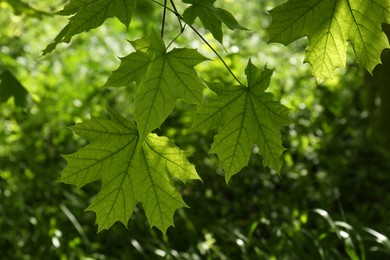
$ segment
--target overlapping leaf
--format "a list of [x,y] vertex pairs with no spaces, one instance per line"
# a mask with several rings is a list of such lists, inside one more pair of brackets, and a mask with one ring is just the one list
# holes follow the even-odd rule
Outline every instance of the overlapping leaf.
[[119,221],[126,225],[137,203],[141,203],[151,226],[155,226],[164,232],[169,226],[173,225],[173,216],[176,209],[186,206],[180,195],[172,184],[172,178],[176,178],[184,182],[190,179],[200,179],[193,165],[189,163],[184,152],[169,142],[167,138],[158,136],[150,133],[144,140],[140,140],[137,130],[133,122],[129,121],[117,114],[112,113],[113,120],[97,119],[78,124],[72,128],[76,133],[89,140],[90,144],[75,153],[65,156],[68,162],[68,166],[62,173],[60,181],[81,187],[87,184],[101,179],[102,183],[101,189],[92,203],[88,208],[96,213],[98,227],[99,231],[110,228],[115,222]]
[[219,126],[218,134],[215,137],[214,142],[210,151],[217,154],[225,171],[225,177],[227,182],[235,174],[247,165],[253,146],[257,145],[262,156],[264,165],[279,171],[282,164],[280,156],[284,149],[281,141],[280,128],[289,123],[288,113],[288,109],[279,103],[273,100],[273,95],[264,91],[268,87],[273,70],[266,68],[262,71],[257,68],[249,61],[248,65],[245,71],[247,76],[248,86],[225,86],[215,83],[209,83],[210,88],[217,93],[218,97],[201,105],[198,111],[193,127],[193,131],[198,131],[204,129],[211,129]]
[[138,83],[135,96],[135,117],[141,138],[144,138],[148,133],[157,128],[162,124],[172,110],[177,99],[181,99],[186,102],[196,104],[201,102],[204,85],[197,76],[194,66],[207,59],[201,55],[194,49],[174,49],[170,52],[166,52],[166,47],[160,36],[154,32],[148,37],[132,42],[132,44],[137,51],[123,58],[120,67],[112,73],[105,86],[120,86],[127,85],[134,81]]
[[136,0],[72,0],[57,14],[64,15],[73,15],[69,20],[69,22],[51,43],[46,48],[43,52],[43,55],[51,52],[61,42],[69,42],[74,35],[96,28],[102,24],[106,19],[116,17],[127,27],[128,27],[131,21],[132,15],[135,8]]
[[389,47],[389,43],[381,28],[381,23],[390,23],[390,0],[307,0],[303,1],[299,0],[291,0],[286,3],[277,7],[270,11],[272,18],[272,25],[268,28],[270,35],[270,42],[278,42],[286,45],[297,39],[306,36],[310,37],[306,55],[306,61],[312,65],[314,74],[319,81],[332,77],[336,67],[345,67],[346,63],[347,43],[349,41],[361,66],[370,71],[380,62],[380,54],[382,50]]
[[216,0],[183,0],[184,3],[191,4],[191,6],[186,9],[183,14],[184,21],[189,24],[193,24],[197,17],[201,20],[205,28],[209,30],[212,34],[215,39],[222,43],[223,36],[222,29],[222,22],[231,30],[236,29],[246,29],[240,25],[237,21],[232,14],[224,9],[215,7],[214,4]]

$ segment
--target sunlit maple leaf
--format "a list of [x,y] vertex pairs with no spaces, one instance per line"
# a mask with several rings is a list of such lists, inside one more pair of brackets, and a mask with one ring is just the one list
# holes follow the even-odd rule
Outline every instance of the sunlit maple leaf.
[[299,0],[292,0],[271,10],[272,20],[271,26],[268,28],[270,36],[270,42],[278,42],[286,45],[301,37],[308,36],[309,40],[305,61],[311,64],[315,76],[320,82],[327,78],[332,78],[335,68],[340,67],[345,68],[346,64],[347,48],[347,42],[351,44],[360,65],[371,72],[380,61],[380,55],[383,49],[390,47],[388,40],[381,27],[382,23],[390,23],[390,0],[307,0],[303,1]]
[[197,131],[205,129],[219,128],[218,134],[216,135],[210,151],[216,153],[225,171],[225,176],[227,183],[231,177],[242,169],[248,163],[250,155],[254,145],[258,146],[259,152],[263,157],[263,164],[277,171],[281,169],[282,163],[280,158],[281,154],[285,149],[282,145],[280,128],[290,123],[288,116],[289,110],[279,103],[273,100],[273,94],[265,92],[269,84],[273,71],[266,68],[262,71],[257,68],[249,61],[248,65],[245,71],[247,76],[248,86],[227,86],[216,83],[208,83],[209,87],[217,93],[217,98],[206,102],[199,107],[196,118],[193,125],[192,131]]
[[149,36],[131,43],[137,51],[125,57],[124,57],[118,69],[112,73],[105,86],[124,86],[137,81],[137,87],[135,97],[135,118],[141,139],[153,130],[159,127],[164,121],[172,110],[176,101],[180,99],[188,103],[199,104],[202,99],[204,85],[199,78],[194,68],[194,66],[207,59],[194,49],[180,48],[175,48],[171,51],[167,52],[165,45],[160,36],[155,31]]
[[112,120],[104,119],[94,119],[72,127],[75,133],[87,139],[90,143],[75,153],[64,156],[69,164],[62,173],[60,181],[80,187],[98,180],[102,181],[101,188],[96,197],[87,209],[95,212],[99,231],[110,228],[115,222],[119,221],[126,225],[136,205],[141,202],[150,226],[155,226],[164,233],[169,226],[173,226],[173,216],[176,209],[187,206],[184,202],[172,183],[172,179],[177,179],[185,182],[190,179],[200,179],[196,172],[194,165],[190,164],[186,158],[187,154],[169,142],[168,138],[150,134],[145,139],[141,141],[134,123],[111,111]]

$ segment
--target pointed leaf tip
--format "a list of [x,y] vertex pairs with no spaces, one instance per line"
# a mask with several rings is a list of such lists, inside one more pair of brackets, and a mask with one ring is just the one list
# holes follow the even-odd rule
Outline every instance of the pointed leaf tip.
[[215,39],[222,44],[223,37],[222,26],[222,22],[231,30],[235,29],[246,30],[246,28],[240,25],[233,15],[229,12],[224,9],[215,7],[214,4],[215,1],[193,0],[185,0],[184,3],[191,4],[188,8],[184,11],[183,16],[184,21],[189,24],[193,24],[196,18],[199,18],[206,29],[210,31]]
[[42,54],[43,56],[53,51],[59,43],[64,42],[66,43],[70,42],[71,38],[76,35],[96,28],[103,24],[106,19],[115,17],[119,19],[121,23],[128,27],[131,21],[133,12],[135,11],[136,0],[128,0],[124,1],[120,0],[72,0],[60,11],[56,13],[60,15],[74,15],[69,18],[69,22],[55,38],[45,49]]
[[306,56],[305,61],[312,66],[314,75],[319,82],[332,77],[336,68],[345,68],[347,56],[347,44],[350,43],[354,51],[356,57],[360,65],[370,71],[372,71],[376,65],[380,63],[380,55],[383,49],[390,47],[388,40],[381,28],[381,24],[386,23],[390,23],[390,6],[388,0],[374,0],[370,1],[354,0],[332,0],[326,1],[308,0],[303,2],[299,0],[290,0],[285,3],[271,10],[272,22],[268,29],[270,37],[270,42],[278,42],[286,45],[304,36],[308,36],[309,42],[306,51]]
[[198,109],[196,118],[194,122],[193,129],[211,129],[219,126],[218,132],[214,139],[210,152],[216,153],[225,172],[225,180],[228,182],[232,176],[239,172],[243,167],[247,166],[254,143],[259,147],[259,152],[263,157],[264,166],[268,166],[276,171],[280,170],[282,163],[280,157],[285,148],[282,145],[280,130],[283,126],[288,125],[290,121],[288,117],[289,110],[278,102],[274,101],[272,94],[265,92],[270,82],[273,70],[265,68],[261,70],[256,67],[249,61],[246,70],[248,86],[228,86],[218,88],[217,94],[217,98],[203,103]]
[[77,125],[77,130],[85,138],[89,140],[89,144],[75,153],[65,156],[68,163],[61,176],[61,181],[80,187],[97,180],[102,180],[101,188],[91,205],[86,209],[96,213],[96,220],[99,232],[105,229],[109,229],[115,222],[121,222],[126,225],[136,205],[141,203],[151,226],[155,226],[165,233],[168,227],[173,225],[173,216],[176,209],[187,206],[176,189],[172,184],[172,178],[176,178],[184,182],[190,179],[200,179],[194,167],[186,158],[186,154],[164,137],[160,137],[154,134],[148,135],[144,140],[140,140],[134,122],[128,120],[113,111],[110,111],[112,119],[94,119]]

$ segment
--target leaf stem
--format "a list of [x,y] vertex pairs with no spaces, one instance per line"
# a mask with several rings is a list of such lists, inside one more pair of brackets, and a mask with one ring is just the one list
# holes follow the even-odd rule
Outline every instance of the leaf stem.
[[171,41],[167,46],[166,49],[168,50],[171,45],[175,42],[178,37],[180,37],[181,34],[182,36],[182,32],[183,34],[185,28],[187,24],[183,24],[185,25],[182,27],[182,29],[178,35],[173,39]]
[[161,34],[161,38],[163,38],[165,25],[166,12],[167,8],[167,0],[164,0],[164,6],[163,4],[164,9],[163,10],[162,23]]
[[219,59],[221,61],[228,71],[237,82],[242,86],[244,86],[244,84],[238,79],[230,68],[226,63],[222,57],[219,54],[209,43],[192,25],[187,24],[198,36],[213,52]]
[[[173,1],[171,0],[171,4],[174,9],[172,9],[166,6],[166,0],[164,1],[164,5],[160,3],[155,0],[150,0],[153,2],[159,5],[164,7],[164,15],[163,19],[166,19],[165,18],[165,11],[168,10],[174,14],[182,21],[192,29],[197,35],[211,50],[218,58],[220,60],[231,75],[241,86],[245,85],[237,78],[233,72],[220,55],[210,44],[199,32],[198,30],[191,25],[185,22],[183,18],[179,12],[177,10]],[[184,31],[185,26],[180,29]],[[165,21],[163,20],[163,27]],[[163,34],[163,29],[162,32]]]
[[185,26],[183,27],[182,23],[181,22],[180,16],[177,14],[179,14],[175,5],[173,1],[174,0],[170,0],[171,5],[174,10],[174,14],[175,14],[178,20],[180,26],[181,32],[181,33],[184,32]]

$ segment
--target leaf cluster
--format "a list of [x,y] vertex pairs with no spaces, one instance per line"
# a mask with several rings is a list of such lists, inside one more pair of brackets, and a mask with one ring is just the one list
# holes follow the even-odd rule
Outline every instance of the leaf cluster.
[[[278,102],[274,101],[271,93],[266,92],[271,79],[272,71],[266,67],[260,70],[249,61],[245,71],[248,86],[242,84],[227,65],[221,56],[195,27],[195,20],[199,18],[203,25],[219,43],[223,43],[222,23],[230,29],[244,30],[231,13],[214,5],[216,1],[200,0],[183,0],[188,5],[183,13],[179,12],[173,0],[162,3],[154,2],[164,10],[160,35],[154,31],[149,35],[130,42],[136,51],[121,59],[121,65],[114,71],[106,82],[105,87],[131,86],[135,82],[135,96],[134,121],[125,119],[111,110],[112,120],[91,120],[74,127],[75,133],[88,139],[91,143],[72,155],[67,155],[68,167],[64,170],[61,181],[79,186],[102,179],[102,187],[89,209],[96,213],[99,230],[110,228],[117,220],[125,224],[137,204],[142,203],[151,226],[155,226],[164,232],[173,223],[172,218],[175,210],[185,205],[171,180],[177,178],[184,182],[189,179],[199,179],[194,166],[187,161],[186,154],[167,140],[152,133],[162,125],[172,111],[177,100],[198,105],[192,131],[201,131],[216,128],[218,132],[215,136],[210,152],[216,153],[225,172],[226,182],[247,165],[253,148],[257,148],[263,159],[263,165],[280,172],[282,164],[281,155],[284,150],[280,133],[281,128],[289,124],[288,109]],[[380,61],[380,51],[389,46],[380,24],[390,22],[390,6],[387,0],[375,0],[367,1],[357,0],[327,1],[311,0],[305,1],[291,0],[269,11],[274,20],[268,29],[270,42],[278,42],[286,45],[303,36],[309,37],[306,59],[312,66],[314,76],[320,81],[330,78],[337,67],[346,67],[347,43],[350,43],[360,64],[371,71]],[[72,1],[56,14],[70,16],[68,23],[42,53],[51,53],[60,42],[68,43],[76,35],[98,27],[107,19],[115,17],[129,29],[136,4],[136,0],[92,0]],[[208,59],[192,48],[169,48],[176,39],[175,37],[167,47],[163,39],[167,11],[177,16],[180,27],[179,37],[188,26],[217,56],[239,85],[235,86],[216,82],[203,82],[194,67]],[[214,100],[203,100],[203,90],[206,86],[217,95]]]

